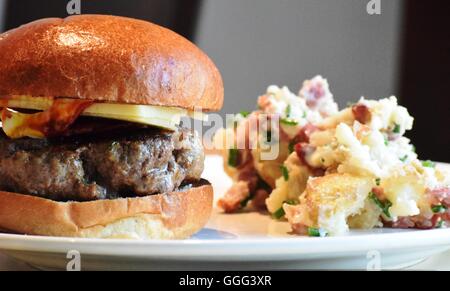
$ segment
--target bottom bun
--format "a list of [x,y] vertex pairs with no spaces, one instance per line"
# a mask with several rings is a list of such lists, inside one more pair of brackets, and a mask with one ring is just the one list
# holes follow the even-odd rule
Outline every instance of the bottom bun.
[[97,238],[154,239],[180,239],[187,238],[201,229],[207,222],[212,211],[213,195],[213,190],[209,182],[203,180],[191,188],[177,192],[133,198],[122,198],[110,200],[98,200],[86,202],[57,202],[52,200],[21,194],[0,191],[0,228],[11,232],[34,235],[59,236]]

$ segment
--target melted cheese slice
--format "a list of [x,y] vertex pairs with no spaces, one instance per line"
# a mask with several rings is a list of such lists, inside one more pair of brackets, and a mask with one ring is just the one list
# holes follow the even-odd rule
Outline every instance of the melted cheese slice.
[[35,129],[28,126],[24,126],[27,122],[27,118],[31,114],[23,114],[5,107],[2,111],[2,126],[3,130],[7,136],[14,139],[17,138],[26,137],[41,138],[45,138],[45,135],[40,131]]
[[[146,105],[107,103],[93,103],[80,114],[83,116],[87,116],[107,118],[139,123],[150,125],[171,130],[175,130],[177,125],[179,125],[182,117],[187,116],[197,119],[206,120],[206,115],[200,112],[192,112],[182,108]],[[19,113],[12,110],[8,110],[8,118],[3,119],[3,129],[8,136],[12,138],[16,138],[26,136],[41,138],[42,134],[36,133],[34,129],[26,130],[24,123],[26,119],[30,114]],[[50,97],[12,96],[1,101],[0,106],[5,107],[39,110],[44,111],[49,109],[53,105],[54,98]],[[57,98],[61,102],[73,102],[73,99]],[[17,128],[25,129],[21,133],[17,132]]]

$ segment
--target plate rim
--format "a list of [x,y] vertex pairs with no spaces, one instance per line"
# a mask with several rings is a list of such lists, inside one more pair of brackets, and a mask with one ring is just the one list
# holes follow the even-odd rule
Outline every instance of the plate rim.
[[48,253],[66,253],[70,250],[76,250],[85,255],[138,256],[146,257],[171,258],[201,257],[210,256],[213,252],[215,257],[226,256],[240,256],[244,254],[248,257],[262,256],[290,255],[305,256],[332,254],[337,255],[365,252],[372,250],[388,252],[403,249],[435,247],[450,248],[450,229],[435,229],[431,230],[417,230],[382,233],[316,238],[303,237],[287,238],[259,238],[203,240],[199,239],[185,240],[146,240],[98,239],[36,236],[16,234],[0,234],[0,251],[26,251]]

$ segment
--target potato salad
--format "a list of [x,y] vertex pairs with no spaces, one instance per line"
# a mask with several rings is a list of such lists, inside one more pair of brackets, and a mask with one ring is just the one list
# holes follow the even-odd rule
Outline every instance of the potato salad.
[[[339,111],[326,79],[319,76],[304,82],[297,95],[285,87],[270,86],[265,94],[258,98],[258,109],[252,112],[243,112],[237,115],[234,124],[218,132],[215,139],[223,150],[225,169],[235,183],[219,201],[219,206],[226,212],[235,212],[245,208],[268,211],[274,219],[285,219],[290,223],[293,233],[312,236],[340,235],[351,229],[368,229],[378,227],[430,229],[444,227],[450,222],[450,175],[437,168],[434,162],[419,160],[412,144],[404,134],[413,127],[413,120],[406,108],[399,105],[395,97],[373,100],[363,98]],[[277,148],[277,156],[272,159],[262,159],[267,142]],[[232,141],[240,146],[225,147],[225,140]],[[262,114],[271,122],[261,122]]]

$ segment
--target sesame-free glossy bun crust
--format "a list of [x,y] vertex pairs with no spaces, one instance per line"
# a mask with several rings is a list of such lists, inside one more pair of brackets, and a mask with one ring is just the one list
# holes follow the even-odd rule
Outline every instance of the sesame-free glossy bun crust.
[[206,111],[220,110],[223,102],[223,85],[220,73],[208,56],[188,40],[170,30],[145,21],[122,17],[101,15],[78,15],[63,19],[55,18],[40,19],[0,35],[0,95],[23,95],[64,97],[86,99],[98,101],[123,103],[170,106],[192,109],[199,107]]

